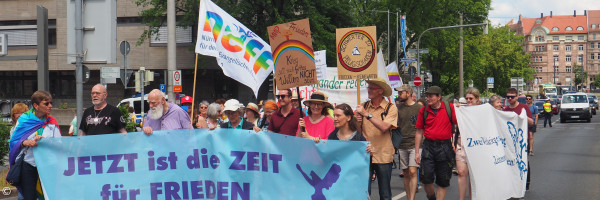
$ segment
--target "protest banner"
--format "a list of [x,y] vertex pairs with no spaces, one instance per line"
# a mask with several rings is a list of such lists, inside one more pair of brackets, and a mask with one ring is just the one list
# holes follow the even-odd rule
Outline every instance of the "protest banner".
[[490,200],[494,199],[503,200],[513,197],[523,197],[525,193],[525,189],[528,169],[527,144],[528,143],[527,120],[526,112],[521,112],[520,116],[513,112],[508,112],[498,111],[488,104],[474,106],[462,106],[455,109],[458,125],[460,132],[462,145],[465,149],[470,175],[473,199],[481,199]]
[[197,40],[195,51],[198,54],[216,57],[218,64],[225,75],[251,88],[257,97],[260,86],[273,70],[273,60],[270,46],[261,38],[215,4],[209,0],[201,0],[200,3]]
[[177,199],[350,199],[366,199],[369,174],[369,154],[365,152],[367,142],[341,141],[325,141],[318,143],[310,140],[267,132],[257,132],[246,130],[224,129],[209,130],[205,129],[156,131],[150,137],[140,132],[124,134],[115,134],[79,137],[43,138],[33,151],[47,199]]
[[317,80],[322,80],[326,79],[327,75],[326,53],[326,50],[322,50],[320,51],[316,51],[314,52],[315,58],[315,62],[317,73]]
[[359,79],[368,79],[377,77],[376,40],[376,26],[370,26],[368,27],[360,27],[336,29],[336,51],[337,54],[338,80]]
[[275,82],[278,89],[285,89],[317,83],[317,78],[314,54],[312,46],[312,40],[308,18],[295,21],[267,27],[272,51],[275,69]]

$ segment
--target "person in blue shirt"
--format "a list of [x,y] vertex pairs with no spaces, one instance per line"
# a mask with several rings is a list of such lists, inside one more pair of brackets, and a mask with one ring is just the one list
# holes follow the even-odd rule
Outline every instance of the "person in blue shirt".
[[528,148],[529,156],[534,156],[533,150],[534,136],[535,131],[536,133],[536,128],[538,120],[538,115],[539,111],[535,104],[533,104],[533,99],[532,95],[526,95],[526,103],[530,110],[532,115],[533,115],[534,123],[528,127],[528,133],[529,131],[528,138],[528,142],[529,146]]

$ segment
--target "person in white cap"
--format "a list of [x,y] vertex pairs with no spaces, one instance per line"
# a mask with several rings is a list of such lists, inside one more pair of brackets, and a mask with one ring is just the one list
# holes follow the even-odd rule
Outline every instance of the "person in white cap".
[[230,99],[225,102],[224,107],[224,113],[230,121],[226,122],[222,122],[220,125],[221,128],[244,129],[245,130],[253,130],[254,124],[251,122],[245,120],[241,117],[242,113],[242,109],[241,109],[239,101],[235,99]]

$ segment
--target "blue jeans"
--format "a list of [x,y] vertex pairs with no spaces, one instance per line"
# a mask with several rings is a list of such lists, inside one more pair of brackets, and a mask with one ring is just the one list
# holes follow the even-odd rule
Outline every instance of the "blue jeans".
[[[377,177],[376,179],[378,183],[379,193],[380,199],[383,200],[391,200],[391,184],[390,186],[392,171],[392,163],[383,164],[379,164],[371,163],[370,166],[370,174],[369,179],[373,176],[374,171]],[[369,180],[368,189],[369,191],[369,196],[371,193],[371,180]]]

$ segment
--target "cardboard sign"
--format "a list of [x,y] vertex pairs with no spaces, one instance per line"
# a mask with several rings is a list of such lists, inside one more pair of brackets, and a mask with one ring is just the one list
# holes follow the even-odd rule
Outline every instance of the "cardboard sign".
[[338,80],[359,79],[369,79],[377,77],[376,40],[376,26],[370,26],[368,27],[362,27],[350,28],[336,29],[336,43],[338,74]]
[[313,84],[317,84],[317,77],[310,28],[308,19],[305,19],[268,27],[269,37],[274,60],[276,84],[278,88],[283,89]]

